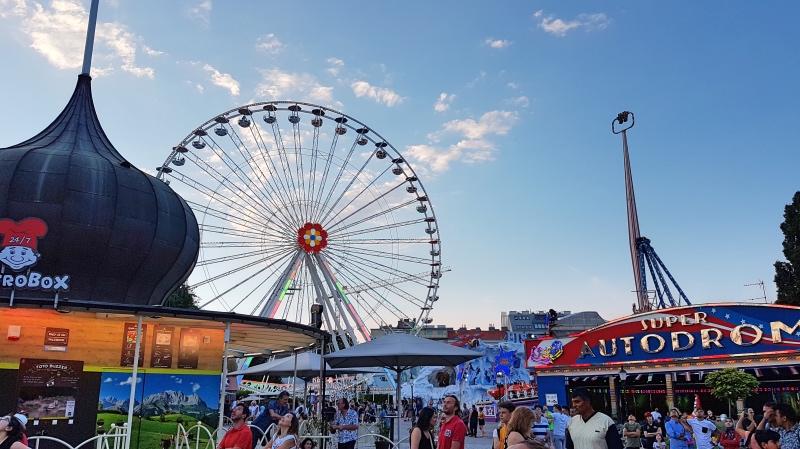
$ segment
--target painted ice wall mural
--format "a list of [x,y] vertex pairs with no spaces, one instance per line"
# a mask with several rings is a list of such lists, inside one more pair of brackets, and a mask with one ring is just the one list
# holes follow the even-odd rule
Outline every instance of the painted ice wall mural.
[[[505,383],[510,386],[516,382],[531,383],[529,371],[525,366],[524,334],[507,332],[505,341],[494,344],[485,344],[479,333],[463,335],[454,341],[453,345],[466,348],[480,353],[481,357],[455,367],[422,367],[413,369],[413,393],[415,397],[421,397],[426,403],[429,398],[435,401],[450,393],[459,396],[460,390],[463,401],[470,404],[485,401],[491,402],[495,400],[487,393],[498,386],[497,372],[502,372],[506,376]],[[404,372],[401,393],[404,397],[411,397],[411,388],[410,375]],[[498,383],[503,384],[502,380]]]

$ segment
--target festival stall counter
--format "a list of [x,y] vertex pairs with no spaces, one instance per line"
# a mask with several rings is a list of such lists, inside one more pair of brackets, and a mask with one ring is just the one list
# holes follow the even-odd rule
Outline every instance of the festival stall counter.
[[228,357],[293,350],[316,345],[326,334],[315,328],[279,320],[207,311],[92,303],[84,307],[73,302],[63,303],[55,310],[19,301],[14,308],[0,307],[0,334],[5,334],[0,359],[0,407],[3,412],[24,410],[29,414],[28,435],[42,434],[59,438],[74,445],[94,436],[98,418],[108,423],[128,420],[139,319],[142,327],[133,408],[135,417],[134,432],[146,437],[148,426],[157,427],[162,416],[182,415],[185,421],[202,421],[216,428],[222,385],[223,363],[226,346]]
[[[761,368],[767,368],[779,378],[769,380],[787,391],[800,385],[795,375],[800,364],[800,308],[791,306],[720,303],[662,309],[618,319],[587,331],[564,338],[545,338],[526,341],[526,366],[536,371],[540,395],[556,394],[559,402],[566,405],[570,390],[578,386],[585,386],[601,394],[597,405],[599,409],[616,413],[619,407],[631,412],[631,405],[644,409],[659,404],[670,408],[677,402],[687,402],[676,397],[676,391],[683,395],[703,397],[712,400],[708,390],[703,388],[703,375],[728,367],[750,369],[762,378]],[[624,369],[628,381],[620,380],[619,372]]]

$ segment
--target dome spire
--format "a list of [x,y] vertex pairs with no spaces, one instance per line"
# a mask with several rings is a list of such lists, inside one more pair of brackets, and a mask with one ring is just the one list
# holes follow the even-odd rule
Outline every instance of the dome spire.
[[93,48],[96,25],[99,0],[92,0],[91,5],[86,40],[83,63],[81,75],[90,75],[90,71]]

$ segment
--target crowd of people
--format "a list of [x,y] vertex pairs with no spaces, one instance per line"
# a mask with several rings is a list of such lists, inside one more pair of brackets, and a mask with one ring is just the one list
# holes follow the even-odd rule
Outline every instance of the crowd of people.
[[[657,408],[639,418],[630,414],[623,423],[593,409],[591,392],[579,387],[571,393],[571,406],[554,405],[552,411],[538,404],[533,407],[517,406],[511,402],[497,403],[498,427],[492,432],[492,449],[800,449],[800,426],[796,411],[791,404],[768,402],[763,407],[763,416],[756,417],[753,409],[744,410],[736,420],[723,414],[717,416],[711,410],[695,409],[689,414],[672,407],[664,417]],[[315,449],[315,441],[309,438],[300,441],[299,424],[308,417],[308,411],[302,405],[292,410],[289,405],[289,393],[284,391],[266,405],[235,403],[231,406],[230,417],[232,424],[216,449],[256,449],[260,446],[269,449]],[[409,439],[410,449],[464,449],[466,436],[486,438],[484,407],[462,405],[455,395],[447,395],[435,405],[432,399],[425,408],[420,400],[401,401],[402,418],[414,420]],[[355,449],[360,424],[382,421],[388,425],[393,413],[388,404],[381,406],[367,402],[360,404],[340,397],[333,405],[322,403],[322,417],[329,430],[338,434],[338,449]],[[27,449],[26,425],[27,417],[22,414],[0,416],[0,449]]]

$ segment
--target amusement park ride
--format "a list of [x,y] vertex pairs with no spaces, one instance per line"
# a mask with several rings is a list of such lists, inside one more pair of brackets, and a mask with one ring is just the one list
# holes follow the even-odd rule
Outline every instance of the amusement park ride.
[[[687,297],[665,265],[657,255],[648,238],[641,236],[640,232],[629,157],[627,138],[627,131],[633,127],[635,122],[633,112],[626,111],[619,114],[612,122],[612,133],[622,135],[625,177],[629,239],[629,243],[637,296],[637,303],[633,305],[633,313],[640,313],[657,309],[691,304]],[[648,293],[645,263],[649,271],[655,288],[655,296],[651,299]],[[665,274],[678,293],[678,298],[673,296],[668,283],[664,279]]]
[[186,135],[157,169],[159,178],[169,183],[188,202],[197,217],[201,234],[200,255],[188,283],[202,301],[202,307],[282,319],[312,325],[312,305],[323,305],[320,325],[334,335],[331,350],[339,350],[370,339],[373,329],[392,329],[397,322],[408,323],[414,333],[430,322],[429,315],[438,299],[439,278],[450,268],[442,267],[439,231],[431,200],[411,165],[386,139],[359,120],[323,106],[291,101],[274,101],[244,105],[216,115]]
[[[496,400],[500,400],[504,397],[512,401],[530,399],[536,395],[536,390],[535,386],[523,381],[519,381],[507,386],[503,385],[499,385],[495,388],[488,390],[487,394]],[[508,391],[506,393],[506,387]]]

